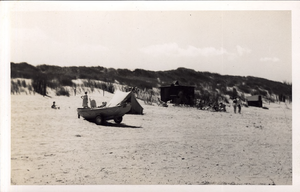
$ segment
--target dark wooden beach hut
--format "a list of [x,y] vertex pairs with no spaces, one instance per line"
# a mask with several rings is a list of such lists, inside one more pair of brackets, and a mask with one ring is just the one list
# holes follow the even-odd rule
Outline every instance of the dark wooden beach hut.
[[170,103],[180,104],[193,105],[194,103],[194,91],[195,87],[192,86],[180,85],[178,81],[176,81],[171,84],[172,85],[166,86],[161,86],[160,89],[161,96],[161,100],[165,102],[170,101],[172,102]]
[[260,95],[256,95],[252,96],[246,97],[246,99],[248,106],[263,107],[262,96]]

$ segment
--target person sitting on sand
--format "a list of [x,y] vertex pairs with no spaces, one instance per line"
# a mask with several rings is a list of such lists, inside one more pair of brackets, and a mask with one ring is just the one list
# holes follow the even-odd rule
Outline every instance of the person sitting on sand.
[[80,97],[83,99],[83,103],[82,104],[83,108],[88,108],[88,97],[87,92],[84,93],[86,94]]
[[219,107],[220,111],[226,112],[226,106],[227,105],[223,104],[223,102],[221,102]]
[[53,109],[61,109],[59,107],[55,105],[55,101],[54,101],[52,106],[50,107]]

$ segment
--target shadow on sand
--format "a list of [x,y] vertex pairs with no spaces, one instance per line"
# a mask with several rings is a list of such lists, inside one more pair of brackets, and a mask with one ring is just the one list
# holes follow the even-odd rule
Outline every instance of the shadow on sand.
[[[123,123],[120,123],[120,124],[108,122],[106,120],[106,122],[98,126],[114,127],[119,128],[142,128],[141,126],[137,126],[127,125]],[[85,120],[96,125],[98,125],[92,120],[83,119]]]
[[114,123],[106,122],[103,126],[115,127],[120,128],[143,128],[140,126],[135,126],[127,125],[122,123],[118,124]]

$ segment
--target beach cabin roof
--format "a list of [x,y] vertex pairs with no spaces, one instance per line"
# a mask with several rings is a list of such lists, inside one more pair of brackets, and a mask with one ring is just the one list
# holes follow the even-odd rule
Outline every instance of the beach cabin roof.
[[261,101],[261,95],[256,95],[252,96],[246,97],[246,100],[249,101]]

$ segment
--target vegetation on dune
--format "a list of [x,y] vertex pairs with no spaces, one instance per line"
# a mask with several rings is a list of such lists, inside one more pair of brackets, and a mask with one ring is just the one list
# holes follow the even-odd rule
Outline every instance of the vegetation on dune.
[[40,72],[38,68],[35,67],[24,62],[16,64],[12,63],[11,64],[11,78],[24,78],[31,79],[33,76],[33,74],[38,73]]
[[58,96],[68,96],[69,98],[70,94],[69,91],[63,87],[61,87],[57,89],[56,94]]
[[[152,90],[161,86],[169,85],[177,79],[181,85],[195,86],[195,98],[206,100],[210,100],[218,95],[226,101],[234,95],[234,88],[242,98],[246,95],[254,95],[258,94],[271,101],[282,101],[286,99],[292,100],[292,83],[286,82],[278,82],[256,77],[248,76],[238,76],[222,75],[215,73],[205,72],[201,72],[181,67],[177,69],[165,71],[150,71],[142,69],[136,69],[132,71],[127,69],[117,69],[101,67],[102,66],[90,67],[81,66],[79,67],[64,67],[48,65],[40,65],[36,67],[24,62],[22,63],[11,63],[11,78],[23,78],[32,79],[32,87],[35,92],[44,95],[47,87],[57,90],[58,94],[68,96],[67,91],[63,86],[77,87],[71,80],[82,79],[86,79],[85,86],[92,88],[99,88],[111,92],[115,92],[112,83],[118,83],[123,86],[136,87],[141,90]],[[12,85],[12,90],[16,89],[16,85]],[[100,80],[105,83],[99,83]],[[27,85],[24,83],[23,87]]]
[[86,87],[90,87],[92,92],[93,91],[94,91],[95,88],[101,89],[111,93],[114,93],[115,89],[112,83],[105,83],[99,82],[92,80],[88,79],[90,80],[83,81],[83,86]]
[[[32,85],[26,83],[26,81],[24,80],[20,81],[19,79],[16,81],[12,81],[11,79],[11,93],[14,94],[19,94],[23,92],[27,93],[25,94],[30,94],[34,92]],[[25,88],[27,88],[28,92],[27,92]]]

